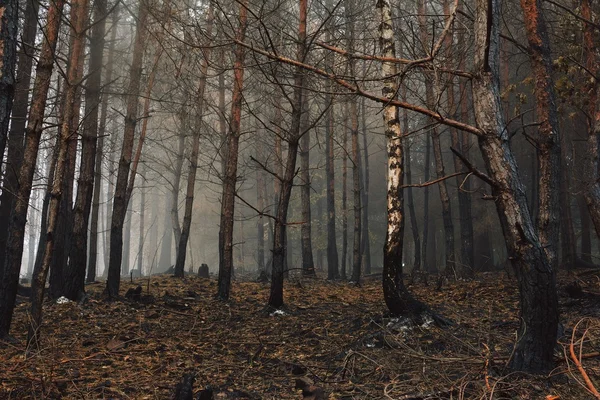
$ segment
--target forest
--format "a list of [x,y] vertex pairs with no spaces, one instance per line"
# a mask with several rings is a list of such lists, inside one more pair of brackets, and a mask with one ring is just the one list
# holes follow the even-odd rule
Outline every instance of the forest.
[[0,399],[393,399],[600,399],[600,2],[585,0],[0,0]]

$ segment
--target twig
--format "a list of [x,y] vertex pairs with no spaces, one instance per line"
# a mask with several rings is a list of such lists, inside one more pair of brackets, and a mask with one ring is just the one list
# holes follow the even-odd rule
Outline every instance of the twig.
[[[572,360],[575,364],[585,382],[588,389],[594,396],[596,399],[600,399],[600,394],[595,387],[581,363],[580,358],[576,355],[574,347],[575,339],[575,335],[579,326],[583,320],[580,320],[574,327],[569,346],[570,356]],[[583,344],[584,334],[581,339],[581,347]]]

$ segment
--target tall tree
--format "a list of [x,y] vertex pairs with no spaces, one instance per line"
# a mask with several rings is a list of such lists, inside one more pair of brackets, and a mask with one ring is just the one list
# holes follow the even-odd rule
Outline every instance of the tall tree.
[[[310,133],[305,131],[300,143],[300,157],[301,161],[300,176],[302,182],[301,187],[301,205],[302,215],[301,238],[302,270],[305,275],[315,275],[312,244],[311,196],[310,163]],[[309,114],[308,103],[304,98],[300,129],[303,133],[307,128],[308,112]]]
[[[297,66],[294,76],[294,91],[292,103],[291,127],[287,138],[288,144],[288,153],[284,173],[281,179],[281,191],[278,201],[277,212],[275,220],[273,248],[273,262],[270,293],[268,305],[273,308],[279,308],[284,305],[283,292],[283,285],[285,269],[285,261],[287,252],[286,239],[287,222],[289,205],[294,177],[296,173],[296,162],[300,138],[307,132],[301,132],[301,122],[302,116],[305,75],[305,71]],[[297,50],[297,60],[304,61],[306,54],[307,0],[299,0],[299,20]]]
[[147,34],[146,22],[148,18],[148,8],[145,0],[140,0],[133,51],[133,57],[130,69],[129,78],[130,79],[127,91],[127,107],[124,131],[114,196],[111,222],[110,243],[110,255],[106,291],[109,298],[115,298],[119,295],[121,265],[123,253],[123,226],[129,201],[128,193],[128,181],[132,158],[135,129],[137,122],[137,117],[144,49]]
[[6,253],[0,279],[0,337],[7,337],[12,320],[16,297],[23,248],[26,220],[36,162],[42,133],[45,108],[54,64],[54,57],[64,4],[62,0],[51,2],[48,10],[41,50],[36,69],[35,79],[30,110],[26,131],[25,149],[23,153],[23,163],[19,172],[19,186],[16,196],[8,230],[9,234],[6,244]]
[[88,18],[88,0],[76,0],[71,2],[70,21],[72,38],[65,83],[64,111],[61,123],[56,170],[54,176],[48,213],[47,238],[41,268],[35,272],[32,281],[31,323],[28,334],[28,342],[31,344],[39,339],[39,329],[41,325],[43,300],[46,280],[52,259],[55,241],[55,232],[57,225],[62,196],[69,193],[63,193],[68,166],[68,153],[75,133],[73,130],[78,124],[79,103],[76,98],[79,92],[80,81],[82,73],[85,44],[85,35]]
[[184,277],[184,269],[188,242],[191,226],[193,202],[194,202],[194,191],[198,166],[198,158],[200,147],[200,135],[202,127],[205,104],[205,92],[211,53],[211,41],[213,21],[213,6],[211,1],[207,14],[207,23],[206,34],[209,42],[206,44],[200,69],[200,76],[196,99],[196,114],[195,123],[193,129],[193,140],[187,184],[184,216],[181,234],[177,249],[177,255],[175,267],[175,276],[180,277]]
[[0,3],[0,155],[4,156],[5,149],[7,143],[10,118],[14,98],[16,82],[15,81],[15,69],[17,58],[18,11],[19,5],[17,0],[1,0]]
[[86,84],[85,101],[85,117],[83,123],[82,150],[80,160],[80,170],[77,188],[77,196],[74,209],[73,230],[73,236],[68,263],[63,275],[65,280],[63,296],[76,301],[84,293],[84,289],[87,259],[88,231],[89,219],[92,203],[95,162],[98,132],[98,118],[99,114],[101,81],[105,28],[105,21],[107,10],[106,0],[94,0],[93,12],[94,22],[90,39],[90,49],[89,72]]
[[529,53],[532,71],[535,84],[536,109],[538,118],[540,122],[537,141],[539,173],[538,228],[540,241],[546,252],[552,268],[558,268],[558,249],[560,225],[559,211],[560,207],[560,177],[561,155],[558,116],[554,90],[554,82],[552,76],[553,69],[548,34],[541,0],[520,0],[521,5],[524,15],[525,26],[529,47]]
[[[23,156],[24,142],[32,67],[35,48],[35,38],[37,31],[38,21],[39,1],[31,0],[26,3],[21,44],[18,54],[17,72],[15,85],[14,102],[12,111],[6,158],[6,165],[2,185],[3,189],[0,195],[0,270],[4,262],[10,215],[14,201],[14,195],[18,188],[18,176]],[[5,97],[10,95],[10,88],[4,91],[0,82],[0,89]],[[8,16],[2,17],[2,21],[10,17],[10,12],[14,12],[17,8],[9,10]],[[7,26],[5,32],[10,36],[13,28]],[[8,83],[3,77],[0,81]],[[0,154],[4,154],[0,145]],[[11,7],[8,1],[7,7]],[[1,131],[0,136],[5,133]]]
[[245,49],[241,43],[245,39],[248,22],[248,0],[239,1],[238,27],[236,37],[237,42],[234,54],[234,80],[232,98],[231,115],[226,144],[226,160],[223,181],[219,235],[219,269],[217,297],[222,300],[229,300],[231,281],[233,269],[233,235],[235,200],[237,179],[238,157],[239,142],[241,134],[242,95],[244,80]]

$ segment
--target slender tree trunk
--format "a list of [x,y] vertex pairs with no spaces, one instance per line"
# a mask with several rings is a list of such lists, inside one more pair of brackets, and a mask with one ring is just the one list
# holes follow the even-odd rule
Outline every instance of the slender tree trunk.
[[[327,219],[327,279],[332,280],[340,278],[338,251],[337,248],[335,197],[335,176],[334,153],[334,137],[335,133],[334,124],[334,105],[333,84],[328,82],[328,91],[330,94],[326,97],[326,101],[328,109],[325,116],[325,133],[326,139],[325,143],[326,171],[326,197]],[[333,34],[332,31],[331,22],[327,23],[326,37],[327,41],[331,40]],[[345,252],[342,256],[341,274],[343,279],[345,279]],[[329,54],[325,64],[329,67],[333,69],[333,57]],[[331,9],[331,5],[329,1],[327,9]]]
[[367,275],[371,273],[371,256],[369,230],[369,191],[370,183],[369,156],[367,136],[366,115],[366,110],[365,105],[366,101],[363,97],[361,100],[361,123],[363,143],[364,166],[363,173],[362,207],[362,213],[363,217],[361,238],[362,242],[361,248],[362,262],[364,269],[364,273]]
[[[347,193],[347,175],[348,131],[344,126],[343,133],[343,152],[344,150],[342,165],[342,250],[341,273],[341,278],[345,280],[347,279],[347,268],[346,268],[348,256],[348,216]],[[347,117],[347,103],[345,109]]]
[[126,214],[124,224],[124,232],[125,230],[123,241],[123,253],[121,265],[120,270],[120,275],[125,276],[129,275],[130,271],[131,240],[132,209],[129,204]]
[[170,211],[171,219],[171,223],[173,230],[176,245],[181,241],[181,227],[179,219],[179,196],[183,166],[185,147],[185,133],[188,127],[187,122],[187,114],[183,113],[180,119],[182,125],[178,137],[178,149],[174,172],[171,195],[171,207]]
[[16,194],[10,221],[8,238],[6,244],[6,253],[0,279],[0,337],[7,336],[11,325],[16,296],[23,249],[27,212],[40,141],[42,133],[45,107],[54,63],[54,57],[64,3],[62,0],[58,0],[49,4],[48,14],[41,51],[36,69],[35,81],[26,132],[25,149],[23,153],[23,163],[19,172],[19,181],[20,185]]
[[[263,213],[265,210],[265,199],[266,191],[265,174],[264,170],[259,168],[256,172],[257,208],[261,213],[258,215],[257,228],[257,268],[259,275],[266,274],[265,255],[265,242],[264,238],[265,234]],[[264,153],[263,144],[259,141],[257,155],[257,159],[262,160],[264,159]]]
[[180,277],[184,277],[184,269],[186,257],[188,241],[191,227],[192,213],[194,198],[194,192],[200,146],[200,134],[203,122],[204,104],[204,100],[208,71],[208,67],[210,62],[211,50],[210,46],[212,41],[211,39],[213,22],[213,10],[211,1],[208,11],[207,22],[208,23],[206,34],[209,41],[203,55],[203,60],[200,69],[200,77],[196,100],[196,112],[195,125],[193,131],[193,140],[187,184],[184,216],[180,239],[178,245],[176,262],[175,267],[175,276]]
[[[237,44],[234,53],[234,84],[232,98],[231,116],[229,130],[227,136],[227,153],[222,193],[220,226],[219,233],[219,255],[218,298],[225,301],[229,299],[232,273],[233,269],[233,235],[235,199],[237,179],[238,150],[241,131],[242,96],[244,77],[245,49],[241,44]],[[236,39],[242,43],[245,39],[247,24],[248,0],[240,0],[240,5],[238,19],[239,24]]]
[[518,173],[516,161],[509,145],[509,136],[505,129],[499,93],[499,45],[500,5],[498,0],[478,0],[477,5],[474,31],[475,41],[475,60],[476,75],[472,82],[476,121],[482,132],[478,137],[480,149],[488,171],[491,177],[492,191],[505,238],[509,257],[513,264],[519,286],[521,302],[520,328],[517,342],[510,363],[511,368],[522,371],[535,372],[549,371],[554,365],[553,357],[558,325],[558,303],[554,270],[551,265],[537,235],[528,207],[524,188]]
[[550,50],[548,34],[542,8],[541,0],[520,0],[521,6],[524,14],[525,28],[529,44],[529,52],[533,76],[535,83],[535,94],[540,125],[538,131],[539,187],[539,205],[538,228],[540,241],[548,256],[548,260],[554,269],[558,267],[558,259],[557,255],[559,239],[560,225],[559,213],[560,205],[560,176],[561,154],[557,107],[555,102],[554,85],[552,77],[553,68]]
[[[146,230],[145,229],[145,223],[146,193],[146,188],[141,186],[140,191],[140,197],[139,220],[139,239],[138,243],[137,266],[138,274],[142,275],[144,260],[144,246]],[[140,178],[144,183],[146,179],[144,163],[143,162],[140,171]]]
[[[104,155],[104,137],[106,133],[106,126],[108,106],[108,94],[103,94],[102,99],[98,132],[97,150],[95,162],[91,223],[90,224],[90,239],[87,282],[94,282],[96,278],[98,252],[97,248],[98,244],[98,227],[100,204],[100,194],[103,190],[102,179],[102,163]],[[105,90],[109,90],[112,79],[116,38],[117,26],[119,12],[119,8],[117,5],[112,12],[112,28],[109,48],[108,53],[106,74],[105,79],[106,83]],[[106,4],[105,0],[95,0],[94,4],[95,10],[98,14],[99,18],[107,13]],[[104,40],[102,35],[102,40],[95,43],[101,47],[103,53]],[[104,31],[105,25],[105,20],[99,22]]]
[[300,176],[302,181],[301,192],[301,203],[302,215],[301,238],[302,266],[302,271],[304,275],[314,275],[315,271],[312,247],[312,231],[311,202],[310,190],[311,192],[310,169],[310,132],[303,132],[307,129],[308,109],[307,101],[303,101],[300,128],[300,132],[303,134],[300,145],[300,157],[301,161]]
[[[288,151],[284,174],[281,183],[281,191],[278,204],[274,230],[273,257],[273,265],[270,294],[268,305],[273,308],[279,308],[283,306],[283,287],[286,253],[286,232],[288,211],[294,177],[296,173],[296,163],[299,141],[302,137],[301,124],[303,103],[304,71],[298,67],[295,72],[294,83],[294,95],[292,105],[291,127],[288,138]],[[305,57],[307,4],[307,0],[299,0],[299,22],[297,52],[297,59],[303,61]]]
[[167,197],[165,201],[164,219],[163,228],[163,234],[161,242],[161,247],[158,265],[158,271],[166,271],[172,264],[172,251],[173,235],[171,213],[170,215],[172,209],[171,205],[172,197]]
[[[396,315],[422,312],[423,306],[412,298],[403,283],[402,272],[404,222],[403,191],[403,169],[404,157],[400,125],[397,108],[389,104],[384,106],[383,115],[384,126],[387,143],[388,162],[387,197],[387,230],[384,247],[383,262],[383,285],[384,299],[389,310]],[[379,31],[382,57],[396,58],[391,7],[388,0],[378,0],[377,4],[380,14],[380,22]],[[397,73],[396,63],[382,62],[382,73],[384,80],[382,95],[389,100],[394,99],[398,92]]]
[[[561,251],[561,262],[564,268],[573,268],[575,264],[577,256],[577,247],[573,223],[570,188],[569,177],[569,173],[572,169],[572,165],[570,165],[566,157],[561,157],[560,174],[561,174],[560,187],[560,229]],[[567,155],[570,151],[564,135],[561,135],[561,147]]]
[[[405,151],[405,159],[404,159],[406,182],[408,186],[406,190],[407,198],[407,204],[410,218],[414,247],[415,248],[414,257],[413,272],[421,270],[421,246],[418,226],[414,203],[412,187],[409,186],[412,184],[412,174],[411,169],[412,161],[410,151],[411,145],[406,137],[403,147]],[[402,114],[403,123],[403,132],[409,132],[408,113],[406,109],[402,109],[403,115]],[[403,98],[406,99],[406,89],[403,87]]]
[[123,137],[113,204],[110,239],[110,254],[106,292],[110,300],[119,296],[120,278],[120,271],[123,253],[123,226],[129,201],[128,194],[128,183],[135,131],[137,122],[138,102],[144,49],[147,34],[146,29],[146,23],[148,15],[148,10],[144,0],[140,0],[134,43],[132,64],[130,70],[130,80],[127,91],[127,107]]
[[[428,243],[430,235],[430,227],[429,214],[430,210],[429,203],[430,187],[426,186],[424,189],[423,200],[423,227],[422,258],[424,265],[424,270],[431,270],[431,268],[436,266],[429,265],[430,260],[428,257]],[[424,172],[424,181],[427,182],[430,180],[431,159],[430,161],[431,153],[431,135],[425,135],[425,149]]]
[[68,195],[69,191],[63,192],[65,185],[65,175],[69,173],[69,165],[68,154],[75,132],[71,129],[76,129],[78,122],[79,103],[77,99],[82,71],[85,46],[85,37],[88,9],[88,0],[73,0],[71,4],[71,16],[70,21],[73,38],[71,46],[70,55],[65,83],[65,104],[63,117],[61,125],[56,170],[52,186],[51,197],[48,212],[48,222],[46,244],[41,268],[32,280],[31,320],[28,335],[28,341],[30,345],[39,341],[39,331],[42,320],[42,309],[45,284],[53,253],[56,235],[57,221],[63,195]]
[[7,142],[11,112],[15,93],[15,87],[17,83],[15,79],[15,68],[17,60],[18,23],[19,25],[18,11],[19,6],[17,0],[2,0],[0,3],[0,154],[3,158]]
[[80,169],[74,213],[73,226],[73,238],[67,267],[64,272],[64,286],[63,295],[72,300],[77,300],[84,292],[85,277],[87,261],[86,252],[87,252],[89,219],[92,203],[96,149],[96,143],[98,135],[98,121],[100,102],[101,77],[104,45],[105,23],[105,18],[107,11],[106,0],[94,0],[94,23],[90,40],[90,55],[89,68],[90,72],[87,81],[85,97],[85,117],[83,127],[82,148]]
[[[358,139],[358,113],[355,96],[350,102],[351,136],[352,150],[351,157],[352,161],[353,181],[353,202],[354,214],[352,272],[351,281],[357,284],[360,282],[362,257],[361,252],[361,239],[362,227],[361,229],[362,217],[361,202],[360,151]],[[350,76],[354,76],[353,71]],[[355,68],[351,68],[351,72]]]
[[[22,37],[22,42],[18,57],[17,71],[14,94],[14,101],[9,132],[5,171],[2,181],[2,191],[0,195],[0,271],[6,255],[6,243],[11,212],[14,201],[14,195],[18,189],[18,176],[23,156],[25,131],[27,119],[28,98],[30,86],[35,39],[37,33],[39,2],[35,0],[26,1],[25,19]],[[4,26],[4,22],[10,23],[11,12],[16,19],[16,1],[14,7],[9,0],[6,5],[9,14],[1,18],[0,35],[8,34],[3,41],[10,47],[11,35],[16,35],[16,24]],[[0,91],[9,82],[10,78],[3,76],[0,80]],[[4,95],[10,96],[10,90],[8,86]],[[4,150],[0,144],[0,155],[4,156]],[[4,129],[4,124],[0,120],[0,129]],[[9,48],[9,54],[3,55],[7,58],[12,50]],[[4,100],[0,100],[1,108]],[[6,133],[1,131],[0,136]],[[0,4],[0,10],[4,7]]]

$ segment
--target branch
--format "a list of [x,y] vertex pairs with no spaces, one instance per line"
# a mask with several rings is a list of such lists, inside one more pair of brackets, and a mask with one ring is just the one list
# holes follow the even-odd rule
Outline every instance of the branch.
[[492,180],[489,176],[478,169],[463,155],[459,151],[453,147],[450,147],[450,149],[456,156],[473,174],[481,179],[493,187],[497,186],[496,182]]
[[421,188],[433,185],[445,180],[458,176],[471,174],[467,172],[457,172],[452,174],[451,174],[434,180],[419,184],[402,185],[400,188],[410,188],[414,187],[417,188]]
[[318,68],[287,57],[275,55],[264,50],[256,48],[252,45],[234,38],[231,38],[234,42],[273,60],[304,69],[331,80],[353,93],[382,104],[391,105],[413,111],[427,116],[439,122],[451,127],[477,135],[481,135],[482,131],[476,127],[454,119],[445,117],[438,112],[419,106],[409,103],[397,100],[391,100],[363,90],[358,86],[334,75]]

